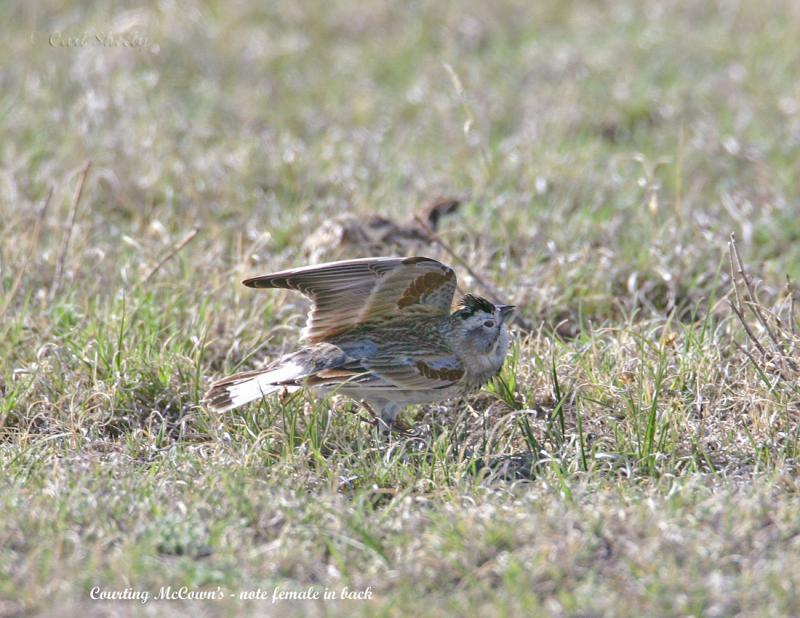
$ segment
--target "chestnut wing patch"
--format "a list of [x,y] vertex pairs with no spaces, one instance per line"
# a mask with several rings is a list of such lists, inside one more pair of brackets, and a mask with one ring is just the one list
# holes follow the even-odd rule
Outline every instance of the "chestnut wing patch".
[[440,356],[423,359],[404,357],[393,359],[386,358],[374,359],[364,362],[364,366],[377,376],[381,378],[396,388],[403,390],[425,390],[449,387],[459,382],[464,375],[464,368],[460,361],[454,356]]
[[415,363],[416,368],[421,375],[429,379],[454,382],[459,380],[464,376],[464,372],[463,368],[454,367],[448,368],[449,367],[436,368],[431,366],[424,361],[418,359]]
[[439,304],[438,300],[441,295],[441,300],[447,300],[448,304],[452,301],[453,292],[449,288],[454,282],[455,278],[452,270],[439,272],[429,272],[414,279],[397,302],[397,308],[403,309],[411,305],[418,304]]
[[418,306],[430,308],[443,314],[449,314],[457,284],[455,272],[450,268],[436,261],[425,258],[407,258],[400,268],[386,274],[375,288],[361,317],[363,321],[377,316],[396,313]]

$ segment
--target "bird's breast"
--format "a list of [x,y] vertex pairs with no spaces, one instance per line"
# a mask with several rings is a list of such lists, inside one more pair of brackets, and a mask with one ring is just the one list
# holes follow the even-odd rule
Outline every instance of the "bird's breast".
[[506,355],[509,347],[509,336],[507,330],[503,329],[500,333],[497,341],[491,351],[487,354],[483,354],[467,355],[462,358],[462,362],[467,370],[465,380],[468,384],[468,388],[476,388],[486,383],[501,370]]

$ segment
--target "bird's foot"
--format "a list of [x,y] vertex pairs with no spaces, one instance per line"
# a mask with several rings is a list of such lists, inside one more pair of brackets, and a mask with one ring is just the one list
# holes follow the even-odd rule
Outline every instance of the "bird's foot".
[[407,423],[398,417],[388,423],[382,421],[389,429],[390,432],[402,435],[409,436],[415,435],[415,430],[414,425]]
[[391,419],[387,419],[375,412],[371,406],[366,402],[362,401],[361,404],[363,408],[367,410],[371,417],[368,421],[374,428],[384,435],[393,435],[395,434],[407,436],[415,435],[413,425],[408,424],[402,420],[397,416]]

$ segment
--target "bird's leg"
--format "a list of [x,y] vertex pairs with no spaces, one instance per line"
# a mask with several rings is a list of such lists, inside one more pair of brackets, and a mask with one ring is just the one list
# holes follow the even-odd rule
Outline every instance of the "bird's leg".
[[392,427],[392,423],[388,423],[385,421],[380,413],[376,413],[372,406],[366,400],[360,400],[359,403],[363,409],[365,409],[370,415],[371,419],[363,419],[367,422],[374,428],[378,429],[383,433],[389,433]]
[[395,420],[388,424],[389,431],[398,433],[406,436],[416,435],[416,432],[413,426],[399,419],[395,419]]
[[[383,400],[369,402],[361,400],[362,406],[369,412],[373,419],[371,424],[385,434],[397,432],[403,434],[407,434],[411,432],[411,426],[407,425],[398,419],[398,414],[402,410],[403,406]],[[373,406],[378,409],[377,413],[373,408]]]
[[399,419],[399,415],[405,406],[394,402],[386,402],[380,409],[379,417],[382,424],[386,431],[408,435],[413,432],[413,427]]

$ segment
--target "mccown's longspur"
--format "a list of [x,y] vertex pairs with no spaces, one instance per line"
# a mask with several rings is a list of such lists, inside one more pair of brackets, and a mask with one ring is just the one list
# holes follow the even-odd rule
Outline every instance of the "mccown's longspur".
[[284,288],[301,291],[313,302],[304,333],[308,345],[258,370],[236,374],[215,382],[204,397],[209,409],[224,412],[274,392],[309,387],[324,393],[334,391],[364,402],[386,423],[392,424],[400,411],[410,404],[435,402],[478,389],[500,371],[509,346],[509,334],[505,324],[514,306],[493,304],[482,298],[466,294],[457,307],[452,307],[457,280],[452,268],[426,257],[380,257],[340,261],[284,271],[244,280],[246,286],[256,288]]

